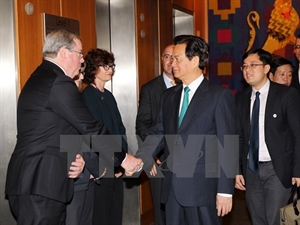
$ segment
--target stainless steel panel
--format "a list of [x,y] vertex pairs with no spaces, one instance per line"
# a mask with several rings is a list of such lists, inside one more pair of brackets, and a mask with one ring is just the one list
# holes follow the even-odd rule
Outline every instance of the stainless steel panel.
[[[111,90],[116,99],[122,118],[124,124],[126,128],[129,147],[135,153],[137,146],[137,141],[135,135],[135,121],[137,110],[137,89],[138,91],[137,76],[135,34],[135,0],[96,0],[96,22],[97,44],[99,48],[109,49],[114,53],[115,57],[116,71],[111,83],[106,84],[106,88]],[[139,181],[135,178],[124,179],[124,188],[123,225],[131,225],[140,224],[140,211],[139,188]]]
[[185,34],[189,34],[194,35],[194,20],[193,15],[191,15],[176,9],[173,9],[174,29],[174,37],[178,35]]
[[15,38],[14,29],[14,1],[8,0],[1,0],[0,3],[0,65],[1,71],[0,75],[1,79],[0,86],[0,141],[1,145],[0,150],[1,155],[0,158],[0,224],[7,225],[12,225],[16,223],[12,216],[8,205],[8,201],[4,200],[4,191],[7,167],[10,157],[15,145],[16,139],[16,113],[17,91],[17,82],[18,78],[16,64],[15,44],[14,42]]

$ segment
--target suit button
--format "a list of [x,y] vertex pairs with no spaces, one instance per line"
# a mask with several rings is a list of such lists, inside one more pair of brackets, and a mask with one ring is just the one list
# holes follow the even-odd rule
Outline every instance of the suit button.
[[173,144],[177,145],[180,143],[176,142]]

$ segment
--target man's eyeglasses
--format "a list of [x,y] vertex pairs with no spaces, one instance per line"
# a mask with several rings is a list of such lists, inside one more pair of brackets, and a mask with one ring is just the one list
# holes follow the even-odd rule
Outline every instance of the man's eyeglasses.
[[75,49],[71,49],[67,48],[70,52],[74,52],[78,54],[79,58],[83,58],[83,52],[74,50]]
[[103,69],[107,71],[111,68],[113,70],[115,70],[116,65],[114,64],[110,65],[101,65],[98,67],[102,67],[105,68]]
[[294,49],[300,49],[300,45],[296,45],[295,44]]
[[165,54],[164,56],[163,54],[163,59],[173,59],[173,55],[169,54]]
[[240,67],[241,71],[244,71],[248,69],[248,68],[253,69],[257,67],[258,66],[263,66],[266,64],[256,64],[252,63],[254,64],[244,65]]

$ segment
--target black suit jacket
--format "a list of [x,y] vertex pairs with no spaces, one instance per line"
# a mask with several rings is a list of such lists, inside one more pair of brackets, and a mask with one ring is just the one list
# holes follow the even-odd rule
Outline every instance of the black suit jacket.
[[295,67],[294,65],[294,70],[292,78],[291,86],[296,88],[299,94],[300,94],[300,90],[299,75],[298,73],[299,69],[299,63],[297,63]]
[[[136,156],[141,157],[146,167],[152,165],[152,156],[163,148],[166,160],[162,164],[163,171],[165,178],[162,185],[162,203],[166,203],[172,187],[177,200],[182,206],[206,206],[215,204],[216,196],[217,193],[225,193],[232,194],[234,189],[234,181],[233,176],[227,177],[219,164],[233,166],[231,150],[225,154],[229,156],[218,157],[218,145],[216,140],[210,139],[213,136],[217,137],[222,144],[224,143],[224,135],[235,135],[234,114],[234,98],[230,90],[215,85],[204,79],[192,98],[184,118],[180,127],[178,127],[178,114],[183,84],[170,88],[163,92],[161,103],[160,114],[157,123],[149,131],[149,136],[144,144],[137,152]],[[205,147],[205,142],[210,144],[209,148]],[[160,135],[166,135],[162,140]],[[205,140],[205,135],[209,135]],[[225,152],[221,150],[221,154]]]
[[[159,104],[161,97],[163,91],[167,89],[163,77],[163,75],[160,75],[143,85],[142,85],[140,93],[139,102],[139,106],[136,119],[136,134],[140,137],[142,141],[144,141],[147,135],[149,128],[155,124],[156,123],[159,112],[160,104]],[[141,145],[140,139],[139,141],[139,145]]]
[[[294,88],[288,87],[271,82],[266,105],[265,118],[265,141],[276,173],[282,183],[286,188],[291,187],[291,177],[300,177],[300,100],[299,96]],[[247,166],[247,159],[249,148],[250,126],[250,109],[252,88],[249,87],[236,95],[237,128],[240,136],[240,172],[245,177]]]
[[[39,195],[59,201],[65,202],[69,201],[73,193],[73,179],[68,179],[68,172],[69,166],[67,162],[75,159],[67,159],[67,155],[65,151],[70,151],[70,149],[64,149],[60,141],[61,135],[96,134],[108,134],[106,128],[99,122],[95,120],[86,107],[83,102],[77,87],[72,79],[64,74],[60,67],[49,61],[44,60],[42,64],[36,69],[26,83],[19,97],[17,111],[17,129],[18,133],[16,146],[9,163],[7,174],[5,193],[9,195]],[[69,143],[76,149],[71,149],[72,153],[80,152],[81,148],[81,139],[79,138]],[[98,166],[94,167],[94,164],[86,162],[86,166],[93,175],[99,176],[99,170]],[[88,135],[82,138],[90,139]],[[87,142],[89,147],[89,139]]]

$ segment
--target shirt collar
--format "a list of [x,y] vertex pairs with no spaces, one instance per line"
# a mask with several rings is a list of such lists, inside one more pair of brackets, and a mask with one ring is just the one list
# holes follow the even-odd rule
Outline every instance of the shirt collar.
[[261,90],[255,90],[257,89],[252,88],[252,96],[255,96],[255,93],[258,91],[260,92],[260,95],[265,96],[268,94],[269,86],[270,88],[270,82],[268,78],[267,81],[262,88],[259,89]]
[[169,88],[173,86],[172,82],[173,80],[166,75],[165,74],[163,71],[163,75],[162,73],[164,81],[167,88]]
[[185,88],[187,86],[189,87],[191,91],[195,91],[199,86],[202,82],[204,78],[204,76],[202,73],[200,76],[191,83],[188,85],[183,84],[183,88]]

